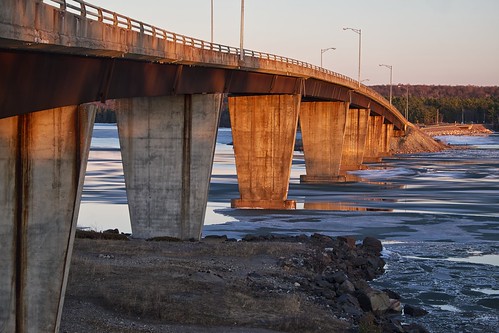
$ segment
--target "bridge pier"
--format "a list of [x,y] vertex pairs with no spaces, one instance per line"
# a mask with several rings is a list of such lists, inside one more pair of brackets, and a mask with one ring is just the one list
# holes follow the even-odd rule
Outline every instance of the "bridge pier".
[[380,146],[381,138],[381,133],[384,121],[384,116],[370,116],[369,118],[367,132],[365,152],[364,154],[363,163],[374,163],[381,162]]
[[347,171],[359,170],[362,168],[362,164],[365,151],[368,124],[370,109],[350,109],[347,115],[346,130],[344,139],[341,159],[340,174],[346,174]]
[[230,114],[240,198],[232,200],[232,208],[292,209],[296,207],[295,201],[287,199],[288,188],[300,105],[300,95],[267,95],[265,96],[245,96],[229,98],[229,110]]
[[306,169],[306,175],[301,175],[299,180],[303,183],[323,183],[344,181],[344,177],[340,175],[340,167],[349,107],[349,102],[307,102],[302,104],[300,114],[300,121]]
[[95,112],[91,105],[87,111],[79,110],[78,106],[69,106],[18,116],[0,119],[0,250],[2,254],[0,258],[0,332],[58,332],[73,243]]
[[199,95],[187,95],[122,99],[113,101],[116,111],[131,224],[133,238],[148,238],[166,236],[182,239],[200,239],[205,213],[217,131],[222,94],[201,94]]
[[387,123],[383,123],[381,131],[380,151],[380,155],[383,156],[389,156],[391,155],[390,150],[390,144],[391,140],[394,135],[394,125],[392,124]]

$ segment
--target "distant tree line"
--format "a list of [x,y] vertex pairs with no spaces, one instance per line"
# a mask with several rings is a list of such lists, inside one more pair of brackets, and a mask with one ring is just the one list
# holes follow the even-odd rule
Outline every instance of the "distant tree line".
[[[499,126],[499,87],[459,86],[407,85],[392,86],[392,103],[403,115],[408,105],[408,117],[411,122],[423,124],[433,124],[437,122],[460,123],[483,123],[492,125],[497,129]],[[389,95],[389,85],[370,86],[388,99]],[[407,87],[409,93],[409,97],[407,100]]]
[[115,112],[111,109],[109,109],[99,108],[96,114],[95,122],[98,123],[116,123],[116,116]]

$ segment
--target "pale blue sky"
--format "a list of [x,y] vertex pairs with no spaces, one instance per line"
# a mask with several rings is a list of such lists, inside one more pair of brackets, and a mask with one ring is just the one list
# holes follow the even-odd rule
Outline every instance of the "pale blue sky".
[[[282,0],[245,0],[245,27],[244,44],[245,48],[284,56],[320,65],[321,48],[336,47],[323,54],[323,65],[327,68],[356,79],[358,64],[358,35],[352,31],[343,31],[343,27],[362,29],[362,79],[370,79],[365,84],[388,84],[390,71],[378,64],[393,65],[393,83],[469,85],[499,85],[499,0]],[[143,0],[139,1],[109,0],[86,0],[89,2],[173,32],[210,41],[210,0]],[[239,48],[240,0],[214,0],[214,42]]]

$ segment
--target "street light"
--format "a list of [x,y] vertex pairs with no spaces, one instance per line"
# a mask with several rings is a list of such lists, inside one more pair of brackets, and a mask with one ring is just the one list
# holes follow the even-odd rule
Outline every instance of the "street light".
[[240,36],[240,60],[243,61],[244,59],[244,48],[243,44],[244,28],[244,0],[241,0],[241,17]]
[[389,97],[390,105],[392,105],[392,78],[393,66],[384,64],[379,64],[379,66],[381,66],[386,67],[390,69],[390,90]]
[[359,49],[358,70],[358,84],[360,88],[361,80],[361,29],[348,28],[347,26],[347,28],[343,28],[343,30],[351,30],[359,35]]
[[329,50],[335,50],[337,49],[333,47],[329,47],[331,48],[321,49],[321,69],[323,66],[323,53],[327,52]]
[[213,35],[214,37],[214,0],[211,0],[211,43],[213,44],[214,39]]

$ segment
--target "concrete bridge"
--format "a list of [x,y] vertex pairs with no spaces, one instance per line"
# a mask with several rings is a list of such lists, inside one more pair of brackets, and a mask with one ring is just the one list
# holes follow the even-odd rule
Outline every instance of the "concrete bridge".
[[60,319],[90,141],[96,109],[102,106],[116,110],[133,235],[142,238],[166,235],[183,239],[200,238],[205,211],[221,103],[224,96],[228,96],[240,195],[232,201],[233,207],[249,208],[292,209],[296,203],[286,199],[297,125],[300,118],[307,174],[300,179],[304,182],[339,182],[347,171],[361,168],[362,163],[378,160],[389,153],[390,140],[403,136],[408,123],[401,114],[376,92],[345,76],[294,59],[258,52],[219,45],[172,33],[81,1],[0,0],[0,232],[0,332],[57,332]]

